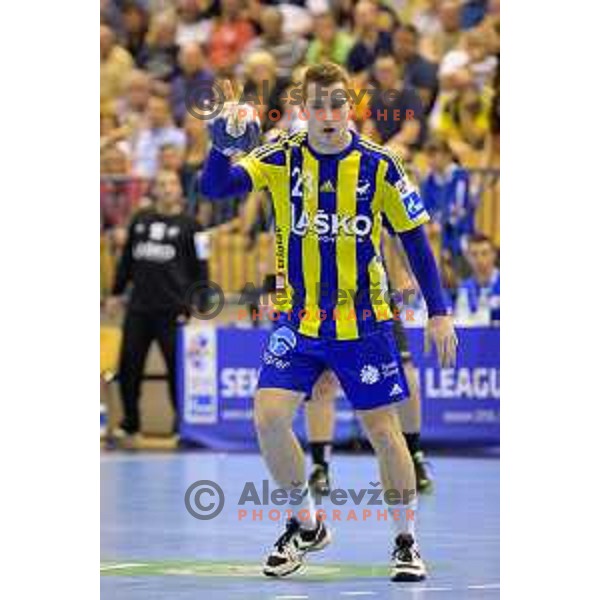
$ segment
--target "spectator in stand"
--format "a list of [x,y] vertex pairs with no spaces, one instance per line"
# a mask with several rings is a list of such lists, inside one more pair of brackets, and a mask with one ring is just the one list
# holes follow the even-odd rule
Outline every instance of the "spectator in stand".
[[462,6],[460,0],[443,0],[438,4],[437,13],[439,19],[440,29],[431,34],[427,34],[423,35],[421,43],[421,52],[425,58],[435,63],[439,63],[442,58],[450,51],[458,46],[461,35],[461,12]]
[[466,0],[463,5],[461,11],[461,27],[464,29],[470,29],[479,25],[485,17],[488,8],[489,0]]
[[350,51],[347,61],[347,66],[350,73],[358,77],[358,79],[366,82],[367,72],[373,65],[377,57],[392,53],[392,41],[390,33],[378,30],[379,6],[372,0],[360,0],[356,5],[354,11],[354,24],[353,35],[356,40]]
[[276,61],[272,55],[266,51],[259,50],[250,54],[244,63],[244,80],[243,97],[244,101],[251,103],[256,107],[260,116],[263,131],[267,131],[278,124],[284,115],[284,108],[281,98],[287,86],[287,80],[277,77]]
[[125,126],[120,126],[115,112],[109,109],[101,110],[100,121],[100,146],[101,152],[106,149],[114,145],[127,157],[131,157],[131,145],[128,139],[129,132],[129,128]]
[[276,6],[281,11],[283,18],[283,31],[285,35],[300,37],[310,37],[313,32],[313,16],[320,14],[327,11],[329,7],[329,0],[247,0],[247,9],[248,18],[254,21],[256,25],[260,25],[260,14],[264,6]]
[[297,100],[301,93],[301,83],[306,66],[301,66],[294,71],[288,85],[283,92],[281,96],[283,110],[282,117],[276,128],[272,128],[265,136],[265,142],[271,142],[277,139],[283,130],[292,134],[297,132],[306,130],[308,126],[306,116],[303,117],[301,113],[302,106]]
[[159,171],[169,171],[174,172],[181,176],[181,171],[183,163],[183,150],[172,144],[164,144],[159,151]]
[[124,47],[129,51],[131,55],[137,63],[138,57],[144,46],[145,39],[148,31],[149,21],[148,13],[142,5],[131,0],[127,0],[122,9],[122,19],[124,43]]
[[418,30],[412,24],[398,26],[393,34],[393,55],[403,74],[405,85],[414,88],[420,96],[426,114],[431,113],[438,91],[437,65],[429,61],[419,54],[418,50],[419,40]]
[[178,63],[181,73],[175,77],[171,85],[171,106],[173,115],[177,124],[182,124],[187,112],[186,99],[193,98],[194,102],[199,103],[204,99],[209,100],[212,96],[211,87],[214,81],[213,73],[206,67],[206,59],[198,43],[187,43],[181,47],[178,57]]
[[126,81],[124,92],[117,104],[117,111],[119,118],[121,124],[128,127],[131,131],[130,135],[135,136],[135,132],[142,126],[151,94],[152,85],[151,80],[147,73],[141,70],[134,70],[129,73]]
[[175,41],[175,36],[177,25],[176,15],[168,11],[153,15],[145,43],[138,56],[138,63],[152,78],[165,82],[171,82],[177,71],[177,62],[178,48]]
[[126,49],[116,43],[115,36],[113,30],[106,25],[100,25],[100,98],[103,103],[115,101],[123,91],[126,78],[132,69],[134,64],[132,57]]
[[145,189],[143,183],[130,176],[130,171],[127,157],[115,144],[102,150],[101,155],[101,175],[100,198],[101,220],[102,229],[106,231],[121,227],[126,227],[133,212],[139,205]]
[[192,43],[203,45],[207,43],[212,30],[213,20],[218,14],[217,2],[210,0],[207,2],[200,2],[197,0],[177,0],[178,21],[175,39],[177,44],[181,46]]
[[483,147],[489,121],[489,112],[492,96],[493,75],[497,67],[497,58],[490,53],[489,38],[485,31],[477,29],[466,32],[460,46],[445,56],[440,67],[439,74],[441,91],[431,118],[431,125],[438,136],[443,137],[450,143],[453,151],[465,165],[476,165],[480,160],[479,154]]
[[221,0],[221,14],[215,21],[213,29],[207,45],[208,50],[209,64],[222,75],[232,76],[235,67],[240,62],[242,54],[256,34],[249,20],[243,17],[243,9],[242,0]]
[[490,239],[486,235],[476,234],[470,238],[468,243],[467,258],[472,271],[472,276],[466,279],[460,284],[458,292],[460,294],[461,290],[465,290],[468,298],[470,312],[476,312],[482,296],[486,297],[490,312],[491,322],[500,323],[500,272],[497,266],[497,251]]
[[167,100],[160,96],[154,95],[149,99],[146,118],[147,124],[139,132],[134,149],[134,173],[139,176],[152,179],[157,173],[159,153],[161,147],[167,144],[171,144],[183,151],[185,144],[185,133],[174,125]]
[[444,91],[459,91],[474,84],[480,91],[491,81],[497,65],[497,59],[491,52],[490,41],[488,36],[484,30],[479,29],[470,31],[465,33],[460,45],[445,54],[439,68],[440,85]]
[[339,28],[348,31],[352,31],[354,28],[354,9],[356,2],[355,0],[329,0],[330,4],[330,9]]
[[422,0],[419,6],[414,8],[411,12],[410,21],[416,28],[422,38],[428,38],[437,35],[442,29],[441,23],[439,17],[439,6],[443,0]]
[[283,30],[283,15],[279,7],[264,7],[260,14],[261,35],[251,44],[249,50],[264,50],[270,53],[276,60],[277,76],[281,78],[290,78],[294,69],[304,60],[308,44],[304,38],[286,34]]
[[483,32],[488,39],[488,54],[495,55],[499,61],[500,47],[500,0],[490,0],[488,5],[487,14],[479,26],[478,29]]
[[376,4],[378,9],[377,16],[377,24],[376,26],[379,32],[387,33],[391,37],[393,32],[401,23],[396,9],[388,4],[386,0],[373,0]]
[[127,155],[115,144],[102,147],[100,158],[100,170],[101,176],[114,177],[120,177],[122,178],[130,174],[130,167]]
[[489,127],[491,97],[480,94],[475,86],[471,86],[446,99],[443,105],[435,127],[435,132],[437,136],[447,141],[452,151],[460,160],[464,164],[468,166],[476,166],[480,161]]
[[203,164],[208,148],[209,139],[206,128],[206,121],[198,119],[191,114],[187,114],[184,121],[184,131],[186,135],[186,145],[181,172],[183,192],[187,205],[188,214],[196,214],[200,222],[208,226],[212,212],[212,202],[200,202],[197,187],[197,178]]
[[385,56],[377,59],[373,69],[373,74],[376,91],[373,95],[369,104],[371,115],[364,125],[363,133],[369,137],[373,137],[396,151],[404,158],[411,156],[413,150],[418,149],[425,140],[426,130],[423,107],[417,91],[404,85],[400,76],[399,68],[392,56]]
[[421,194],[426,207],[433,220],[432,228],[436,234],[440,234],[442,243],[442,258],[451,261],[455,271],[465,273],[466,266],[462,255],[466,248],[467,238],[474,232],[474,208],[470,196],[468,172],[457,163],[447,143],[439,140],[431,140],[425,148],[429,163],[429,169],[421,184]]
[[122,25],[122,15],[120,10],[113,0],[100,0],[100,23],[109,27],[118,35],[121,33]]
[[337,25],[332,13],[326,12],[315,17],[314,22],[314,28],[315,36],[308,47],[306,61],[310,65],[330,61],[342,65],[346,65],[353,43],[352,37],[345,32],[337,29]]

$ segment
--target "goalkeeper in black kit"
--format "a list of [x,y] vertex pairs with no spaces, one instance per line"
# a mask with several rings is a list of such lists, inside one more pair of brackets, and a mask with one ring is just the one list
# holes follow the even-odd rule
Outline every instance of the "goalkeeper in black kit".
[[[155,186],[156,202],[154,207],[137,213],[130,224],[127,242],[118,267],[112,295],[106,302],[107,313],[113,313],[121,302],[127,289],[131,287],[123,328],[123,336],[118,373],[124,417],[116,436],[125,448],[135,447],[140,429],[139,398],[144,366],[151,343],[157,341],[167,367],[170,399],[175,413],[173,432],[177,432],[177,412],[175,380],[177,326],[186,321],[190,314],[187,298],[195,296],[191,293],[194,289],[201,289],[208,278],[208,264],[200,250],[203,246],[199,226],[195,220],[182,212],[182,191],[177,173],[170,171],[161,171],[156,178]],[[201,301],[198,310],[204,310]]]

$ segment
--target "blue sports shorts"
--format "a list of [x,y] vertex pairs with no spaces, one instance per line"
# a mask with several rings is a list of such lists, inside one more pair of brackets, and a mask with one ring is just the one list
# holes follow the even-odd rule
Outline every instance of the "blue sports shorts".
[[330,369],[335,373],[347,398],[355,410],[368,410],[403,400],[409,394],[400,354],[394,337],[392,321],[381,324],[380,330],[368,336],[354,340],[338,340],[307,337],[288,326],[279,326],[271,334],[263,351],[258,388],[276,388],[301,392],[310,397],[314,385],[324,371]]

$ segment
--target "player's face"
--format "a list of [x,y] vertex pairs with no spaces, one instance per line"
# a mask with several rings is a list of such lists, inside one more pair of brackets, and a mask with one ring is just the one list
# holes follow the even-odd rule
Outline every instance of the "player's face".
[[485,277],[489,277],[494,269],[495,261],[495,254],[494,250],[490,244],[486,242],[481,243],[472,243],[469,248],[469,261],[474,272],[478,276]]
[[181,196],[181,187],[179,179],[176,173],[172,172],[163,172],[158,177],[156,183],[156,191],[158,203],[165,207],[171,207],[179,203]]
[[344,83],[340,81],[329,86],[325,86],[312,82],[307,86],[306,97],[304,108],[308,118],[308,131],[310,139],[324,145],[334,145],[346,140],[350,110],[350,99]]

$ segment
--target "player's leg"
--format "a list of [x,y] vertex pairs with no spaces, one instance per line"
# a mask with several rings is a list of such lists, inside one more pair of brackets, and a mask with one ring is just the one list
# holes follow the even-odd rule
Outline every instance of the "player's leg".
[[277,540],[263,567],[263,572],[270,576],[285,576],[294,572],[303,565],[305,552],[320,550],[328,544],[331,537],[328,529],[323,522],[317,520],[314,502],[309,492],[305,469],[304,454],[292,427],[293,419],[299,405],[311,389],[323,370],[323,364],[310,355],[311,346],[318,342],[308,340],[286,327],[280,327],[272,333],[264,353],[254,407],[254,419],[261,452],[271,475],[278,487],[288,491],[289,496],[288,506],[283,508],[290,517],[284,532]]
[[415,526],[416,512],[416,491],[415,474],[412,459],[402,433],[397,410],[393,404],[373,409],[357,412],[370,442],[377,456],[382,483],[384,490],[397,490],[398,504],[388,504],[389,517],[394,523],[396,535],[392,566],[392,579],[396,581],[418,581],[424,579],[426,575],[425,565],[421,559],[416,544]]
[[175,436],[178,432],[178,412],[176,390],[176,356],[177,334],[177,322],[175,318],[168,314],[158,316],[155,322],[155,336],[164,359],[166,367],[168,380],[169,395],[173,411],[173,422],[172,431]]
[[309,479],[309,485],[313,493],[322,496],[328,495],[330,491],[329,465],[333,441],[335,424],[335,401],[339,384],[333,372],[328,370],[321,375],[313,388],[310,400],[305,404],[306,426],[309,445],[313,466]]
[[415,529],[417,497],[413,462],[402,432],[397,403],[408,398],[408,386],[402,368],[401,359],[390,325],[382,328],[382,332],[351,342],[339,342],[330,352],[331,360],[330,367],[334,370],[347,397],[357,412],[377,458],[385,500],[388,504],[388,521],[392,522],[394,533],[394,550],[392,556],[392,580],[397,581],[417,581],[425,578],[426,570],[417,547]]
[[399,411],[404,437],[413,460],[415,470],[417,490],[420,493],[426,493],[431,491],[433,487],[433,482],[429,474],[422,449],[420,445],[421,423],[422,408],[419,381],[417,371],[413,364],[404,328],[400,320],[394,320],[393,327],[394,338],[401,356],[404,370],[410,394],[406,400],[399,404]]
[[433,491],[433,482],[424,453],[421,447],[421,421],[422,409],[420,388],[417,370],[410,359],[403,362],[404,371],[407,379],[410,395],[408,399],[399,405],[400,417],[403,426],[404,436],[415,467],[417,491],[421,493],[429,493]]
[[254,420],[261,453],[272,478],[279,487],[290,491],[298,487],[299,483],[305,480],[305,463],[304,454],[297,437],[292,428],[292,422],[298,408],[304,397],[304,393],[283,389],[264,389],[257,390],[254,403]]
[[123,418],[120,429],[117,433],[117,440],[123,447],[131,449],[135,446],[140,427],[139,402],[140,389],[145,362],[152,339],[152,328],[147,315],[128,310],[125,317],[123,328],[123,337],[121,346],[118,377],[123,411]]

